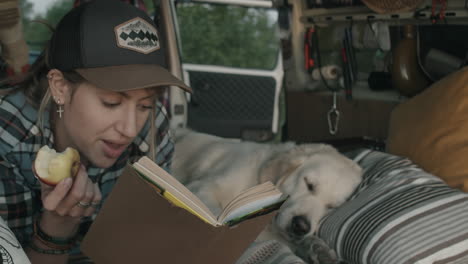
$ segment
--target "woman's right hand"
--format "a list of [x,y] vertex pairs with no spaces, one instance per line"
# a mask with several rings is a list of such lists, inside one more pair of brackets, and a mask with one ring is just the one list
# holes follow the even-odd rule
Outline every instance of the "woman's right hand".
[[[41,183],[42,194],[41,195],[43,206],[45,209],[41,219],[41,227],[52,235],[58,235],[63,236],[70,235],[74,232],[82,217],[90,216],[94,213],[96,205],[100,204],[102,196],[98,185],[90,180],[87,174],[85,167],[81,165],[76,177],[73,179],[69,177],[61,181],[60,183],[53,187]],[[52,228],[56,230],[47,230]],[[46,224],[48,222],[54,224]]]

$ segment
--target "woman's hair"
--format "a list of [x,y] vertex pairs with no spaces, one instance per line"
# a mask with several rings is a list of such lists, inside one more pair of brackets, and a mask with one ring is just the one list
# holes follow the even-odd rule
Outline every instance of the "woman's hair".
[[[28,102],[38,110],[38,126],[42,131],[43,127],[43,116],[45,111],[50,105],[51,101],[51,97],[47,79],[47,75],[50,69],[47,58],[48,58],[49,47],[47,45],[46,47],[33,64],[25,75],[21,77],[21,80],[11,88],[5,90],[0,93],[0,95],[12,94],[20,91],[24,93]],[[72,71],[73,72],[62,72],[65,79],[74,87],[86,81],[82,76],[77,73]]]

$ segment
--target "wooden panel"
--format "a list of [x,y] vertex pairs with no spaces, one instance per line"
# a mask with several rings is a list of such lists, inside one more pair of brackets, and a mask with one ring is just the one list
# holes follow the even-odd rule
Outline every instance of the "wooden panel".
[[332,104],[332,94],[328,92],[288,92],[287,97],[287,139],[299,142],[318,142],[356,138],[368,137],[381,140],[387,137],[388,124],[391,112],[398,102],[372,99],[354,99],[350,101],[341,96],[338,96],[337,107],[340,112],[340,118],[337,135],[330,135],[327,118],[327,113],[330,109]]

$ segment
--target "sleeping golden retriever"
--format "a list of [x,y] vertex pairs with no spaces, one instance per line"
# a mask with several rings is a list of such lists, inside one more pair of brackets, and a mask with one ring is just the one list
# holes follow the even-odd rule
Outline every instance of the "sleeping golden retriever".
[[257,239],[280,239],[285,241],[291,248],[312,237],[321,219],[330,208],[336,207],[343,203],[361,181],[361,168],[354,162],[338,152],[335,148],[326,144],[307,144],[297,145],[291,142],[285,143],[257,143],[219,137],[186,129],[179,129],[175,131],[176,144],[172,168],[172,174],[182,182],[202,200],[216,214],[220,212],[223,207],[241,191],[266,181],[272,181],[284,193],[289,195],[289,199],[285,202],[269,227]]

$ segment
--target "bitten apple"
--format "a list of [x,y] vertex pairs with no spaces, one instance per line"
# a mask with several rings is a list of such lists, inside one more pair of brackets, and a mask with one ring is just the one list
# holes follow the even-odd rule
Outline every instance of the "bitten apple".
[[61,152],[57,152],[46,145],[41,147],[37,154],[36,158],[33,165],[33,171],[35,175],[39,180],[48,185],[53,186],[57,184],[63,179],[76,176],[79,169],[80,163],[80,157],[78,151],[73,148],[68,147],[65,151]]

